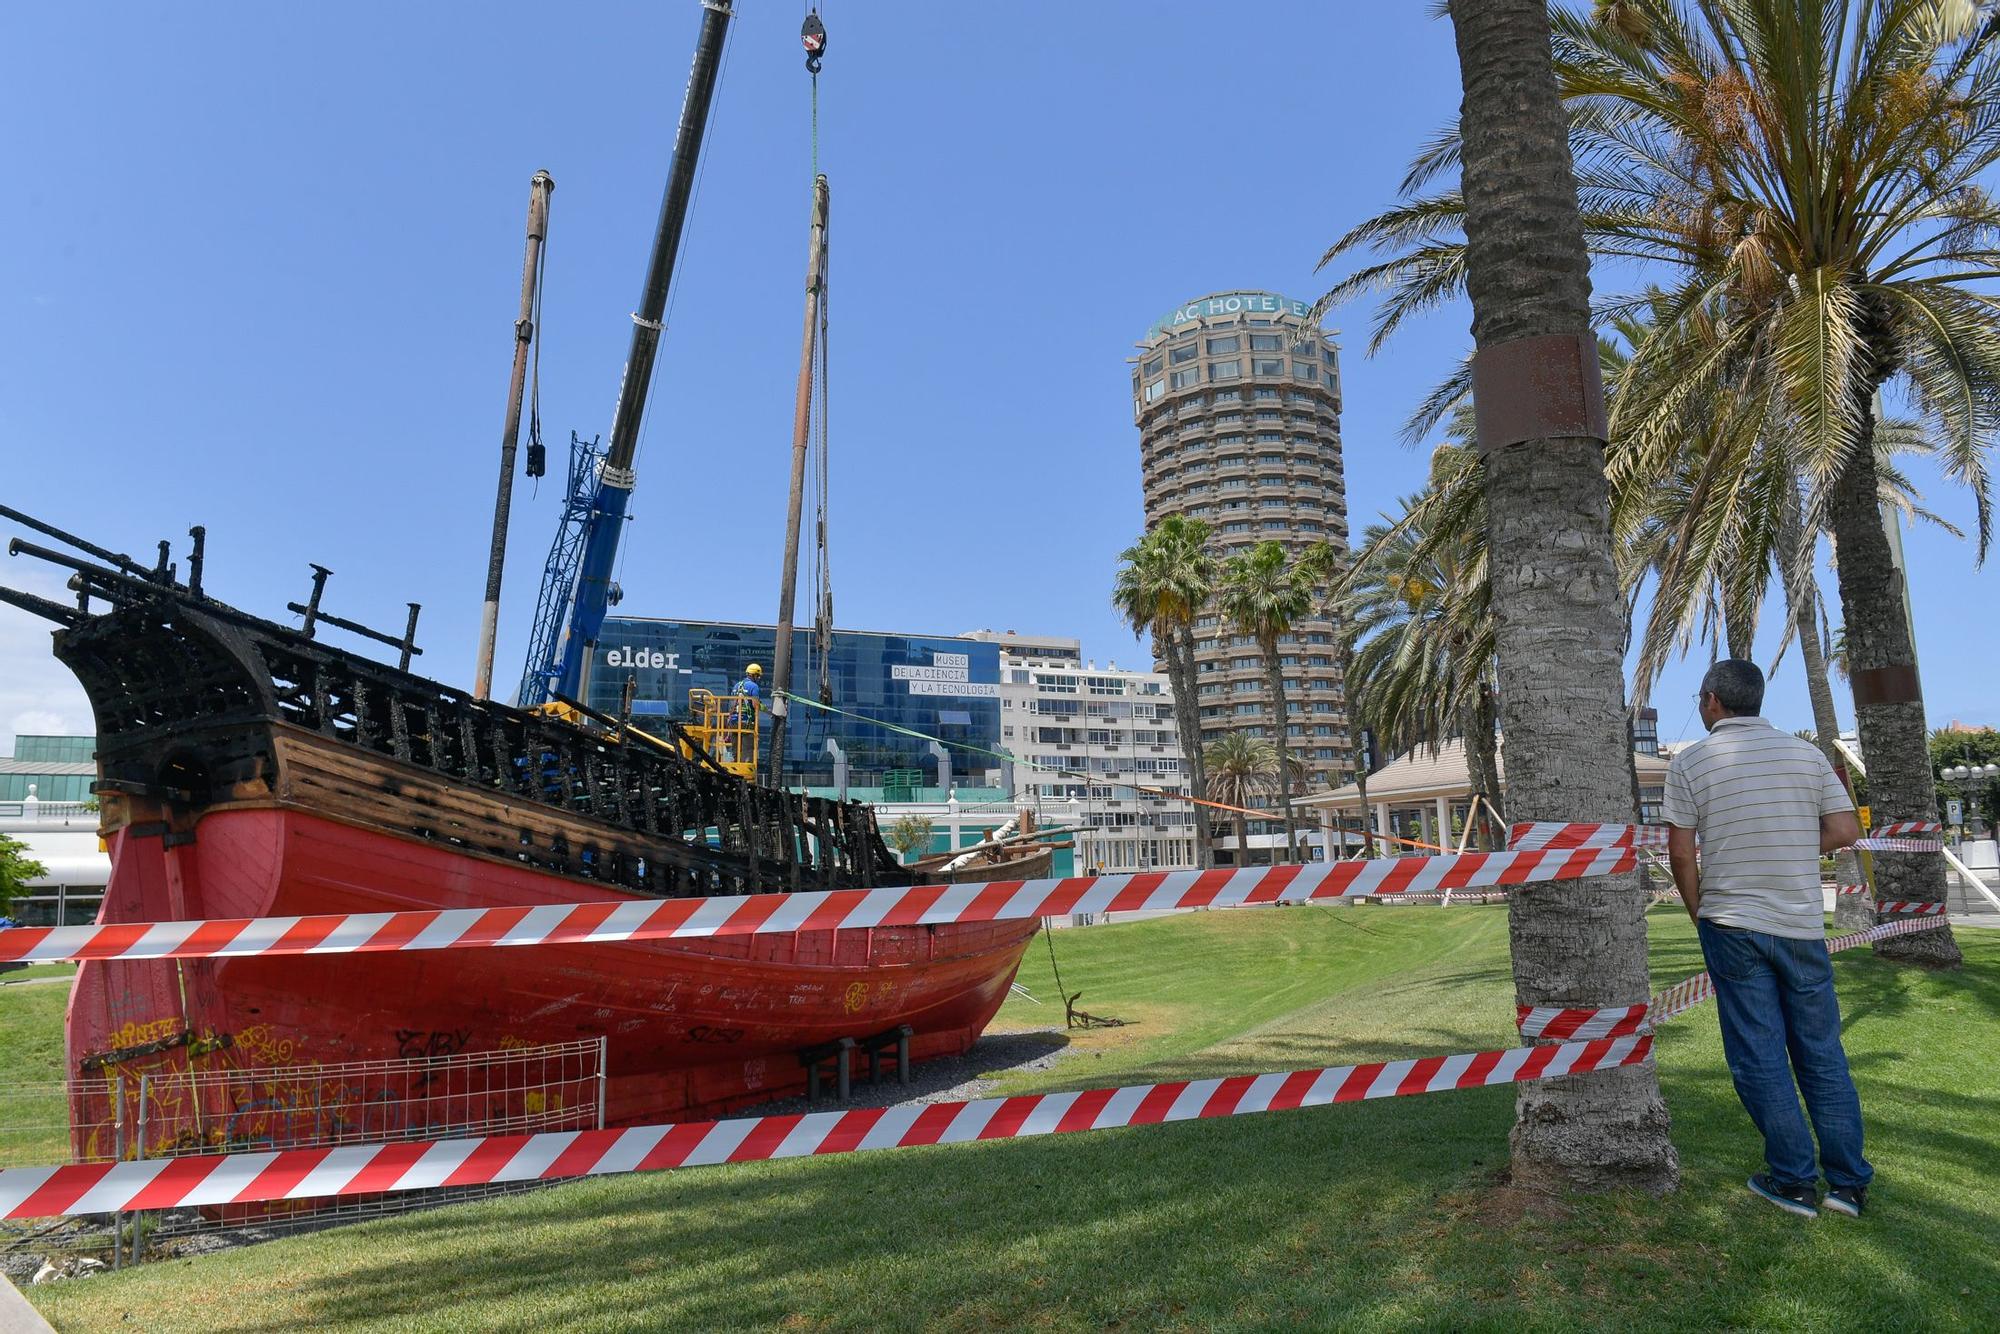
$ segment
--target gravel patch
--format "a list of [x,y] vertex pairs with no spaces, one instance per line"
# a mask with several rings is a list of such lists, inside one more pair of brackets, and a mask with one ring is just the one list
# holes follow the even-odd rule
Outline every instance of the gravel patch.
[[992,1095],[999,1076],[1020,1071],[1044,1071],[1052,1067],[1070,1042],[1063,1028],[1050,1028],[1000,1033],[987,1032],[966,1055],[932,1059],[912,1066],[909,1085],[898,1085],[893,1078],[893,1057],[884,1061],[882,1084],[871,1087],[864,1075],[852,1082],[850,1099],[842,1104],[830,1092],[813,1102],[801,1096],[748,1107],[732,1115],[781,1115],[860,1108],[880,1108],[977,1099]]

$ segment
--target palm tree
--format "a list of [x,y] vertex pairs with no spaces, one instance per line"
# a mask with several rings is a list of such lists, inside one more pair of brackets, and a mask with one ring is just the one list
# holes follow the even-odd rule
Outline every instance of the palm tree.
[[[1208,549],[1209,526],[1199,520],[1170,515],[1122,553],[1111,601],[1137,635],[1151,632],[1156,656],[1165,664],[1174,697],[1173,706],[1178,738],[1188,766],[1190,793],[1201,793],[1207,784],[1201,743],[1193,632],[1196,615],[1213,594],[1217,562]],[[1206,807],[1193,805],[1197,866],[1213,865],[1211,822]]]
[[[1488,370],[1478,381],[1492,607],[1508,756],[1509,807],[1515,818],[1630,823],[1636,816],[1621,656],[1627,621],[1613,558],[1602,429],[1590,420],[1588,389],[1597,379],[1589,309],[1589,269],[1563,112],[1550,55],[1550,25],[1542,0],[1451,0],[1464,95],[1461,150],[1466,241],[1463,258],[1478,357]],[[1648,1064],[1575,1080],[1532,1081],[1519,1086],[1511,1155],[1515,1183],[1669,1190],[1679,1177],[1655,1070]],[[1613,883],[1559,882],[1510,899],[1516,1001],[1529,1005],[1606,1006],[1644,1002],[1648,988],[1643,893],[1634,876]],[[1578,391],[1536,395],[1531,367],[1567,355]],[[1556,416],[1507,412],[1509,390]],[[1539,424],[1559,418],[1575,421],[1560,435]]]
[[1291,804],[1293,767],[1289,751],[1289,713],[1284,688],[1281,641],[1323,601],[1322,587],[1333,573],[1337,559],[1331,546],[1321,541],[1294,554],[1282,542],[1268,541],[1226,561],[1217,588],[1218,610],[1242,632],[1254,637],[1262,653],[1276,723],[1273,733],[1277,757],[1277,792],[1286,833],[1286,861],[1297,860],[1296,816]]
[[[1742,393],[1769,403],[1803,486],[1809,528],[1825,525],[1835,541],[1843,619],[1852,642],[1856,717],[1871,762],[1871,794],[1888,819],[1935,818],[1935,782],[1923,760],[1923,707],[1901,590],[1877,507],[1876,392],[1894,378],[1941,448],[1947,471],[1974,491],[1981,557],[1991,531],[1987,452],[2000,414],[2000,323],[1981,285],[2000,275],[2000,206],[1981,184],[2000,159],[2000,28],[1977,5],[1920,0],[1834,0],[1814,5],[1623,0],[1598,7],[1603,21],[1560,7],[1555,13],[1557,63],[1582,177],[1586,233],[1600,254],[1662,265],[1674,273],[1652,335],[1633,355],[1658,395],[1624,433],[1640,455],[1677,451],[1684,403]],[[1454,294],[1462,278],[1466,249],[1450,236],[1464,205],[1447,193],[1413,201],[1352,231],[1342,245],[1380,241],[1409,251],[1342,284],[1394,290],[1378,338],[1409,313]],[[1883,892],[1911,901],[1941,899],[1943,867],[1934,859],[1891,853],[1878,860]],[[1880,953],[1948,966],[1959,958],[1948,930],[1884,941]],[[1458,160],[1458,134],[1446,133],[1428,149],[1405,183],[1416,192]]]
[[[1375,850],[1375,833],[1368,795],[1369,763],[1364,703],[1354,686],[1354,655],[1358,629],[1336,595],[1330,599],[1324,613],[1332,628],[1336,660],[1342,683],[1350,752],[1355,761],[1354,778],[1360,811],[1363,858],[1373,858]],[[1344,855],[1346,844],[1344,822],[1337,819],[1340,847],[1332,856]],[[1347,562],[1347,575],[1353,571],[1352,557]]]
[[[1209,800],[1239,808],[1251,808],[1269,795],[1280,773],[1278,752],[1269,742],[1240,731],[1225,732],[1208,745],[1205,753],[1206,795]],[[1249,865],[1247,834],[1249,818],[1239,810],[1235,820],[1238,837],[1237,865]]]
[[[1492,683],[1494,636],[1476,458],[1470,451],[1445,444],[1432,454],[1432,487],[1404,501],[1404,514],[1394,522],[1373,525],[1364,533],[1361,553],[1335,591],[1337,602],[1361,641],[1347,677],[1349,695],[1396,750],[1425,745],[1434,753],[1452,734],[1464,737],[1470,788],[1498,806],[1498,763]],[[1492,847],[1497,831],[1484,819],[1478,821],[1482,847]]]

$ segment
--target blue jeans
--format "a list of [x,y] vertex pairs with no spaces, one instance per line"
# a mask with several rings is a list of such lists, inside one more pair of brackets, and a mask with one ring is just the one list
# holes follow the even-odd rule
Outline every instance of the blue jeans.
[[1821,940],[1787,938],[1703,920],[1697,922],[1700,943],[1716,990],[1725,1056],[1739,1097],[1763,1137],[1769,1173],[1777,1185],[1791,1187],[1816,1185],[1815,1150],[1798,1098],[1801,1093],[1818,1141],[1818,1165],[1832,1188],[1867,1186],[1874,1172],[1863,1156],[1863,1131],[1860,1107],[1840,1038],[1840,1019],[1829,956]]

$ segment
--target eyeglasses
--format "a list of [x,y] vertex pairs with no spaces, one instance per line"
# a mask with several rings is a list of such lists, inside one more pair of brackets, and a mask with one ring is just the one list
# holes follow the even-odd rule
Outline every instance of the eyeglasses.
[[1705,699],[1709,692],[1705,691],[1698,691],[1694,698],[1698,707]]

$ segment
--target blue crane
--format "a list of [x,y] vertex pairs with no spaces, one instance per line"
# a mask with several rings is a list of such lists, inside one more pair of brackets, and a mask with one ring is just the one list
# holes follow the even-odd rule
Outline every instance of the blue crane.
[[633,334],[606,446],[574,438],[563,517],[545,567],[519,705],[533,708],[559,695],[582,702],[588,686],[588,664],[609,607],[618,599],[612,577],[634,479],[633,462],[650,387],[666,306],[732,10],[730,0],[703,0],[704,14],[678,128],[639,309],[632,314]]

